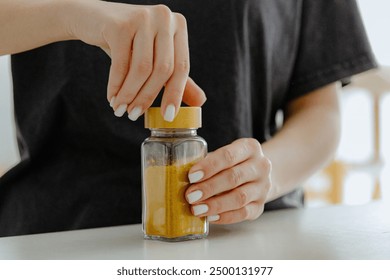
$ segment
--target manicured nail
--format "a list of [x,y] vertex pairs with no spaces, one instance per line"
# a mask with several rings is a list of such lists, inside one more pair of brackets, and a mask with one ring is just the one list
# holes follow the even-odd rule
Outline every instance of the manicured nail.
[[219,215],[211,215],[213,216],[208,216],[207,219],[210,223],[211,222],[217,221],[221,218],[220,217]]
[[166,109],[164,116],[164,120],[170,122],[172,122],[174,120],[175,114],[175,106],[171,104],[167,106]]
[[208,206],[205,204],[201,204],[199,205],[193,206],[193,211],[195,216],[196,216],[206,213],[208,210]]
[[197,171],[195,172],[188,175],[188,176],[190,183],[195,183],[202,179],[204,176],[204,172],[202,171]]
[[127,106],[129,105],[126,104],[122,104],[115,110],[114,115],[118,117],[122,117],[126,111],[127,110]]
[[136,121],[138,119],[142,112],[142,108],[138,106],[134,108],[133,108],[131,112],[128,114],[128,118],[133,121]]
[[110,106],[112,109],[115,101],[115,96],[113,96],[110,101]]
[[202,191],[198,190],[197,191],[191,192],[191,193],[187,195],[187,199],[190,204],[191,204],[199,200],[203,195]]

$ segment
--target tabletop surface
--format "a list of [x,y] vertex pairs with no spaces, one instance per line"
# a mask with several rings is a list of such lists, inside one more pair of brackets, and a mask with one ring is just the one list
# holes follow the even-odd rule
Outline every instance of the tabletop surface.
[[206,239],[172,243],[158,241],[144,240],[140,224],[134,225],[42,234],[0,238],[0,259],[133,259],[286,259],[390,259],[390,205],[378,202],[360,206],[333,206],[321,208],[315,208],[280,210],[264,213],[258,220],[233,225],[211,226],[209,235]]

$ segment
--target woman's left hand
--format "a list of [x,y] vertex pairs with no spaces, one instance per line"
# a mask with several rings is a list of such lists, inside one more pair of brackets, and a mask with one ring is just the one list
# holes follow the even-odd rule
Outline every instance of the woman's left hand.
[[263,155],[261,144],[255,139],[251,138],[242,138],[209,154],[203,159],[194,165],[189,172],[189,178],[191,185],[186,192],[186,199],[191,205],[192,211],[195,216],[208,216],[209,221],[219,224],[229,224],[258,218],[263,212],[267,196],[272,184],[271,179],[271,163],[269,159]]

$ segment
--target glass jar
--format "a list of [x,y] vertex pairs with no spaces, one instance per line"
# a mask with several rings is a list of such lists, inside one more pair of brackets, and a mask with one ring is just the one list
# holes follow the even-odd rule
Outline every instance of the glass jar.
[[164,121],[159,108],[151,107],[145,114],[145,127],[151,129],[151,136],[142,143],[142,171],[143,193],[143,230],[145,239],[151,239],[167,241],[179,241],[203,238],[208,235],[208,223],[206,217],[196,217],[191,212],[190,206],[185,197],[185,192],[189,185],[188,174],[189,169],[198,161],[207,155],[207,144],[204,139],[197,135],[197,128],[201,127],[201,107],[181,107],[173,122]]

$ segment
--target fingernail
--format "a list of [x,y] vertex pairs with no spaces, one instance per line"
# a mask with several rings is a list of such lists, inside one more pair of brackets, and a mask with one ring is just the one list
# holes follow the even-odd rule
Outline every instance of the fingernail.
[[136,121],[139,117],[141,115],[142,111],[141,107],[137,106],[138,107],[133,108],[131,112],[128,114],[128,118],[133,121]]
[[164,120],[170,122],[172,122],[174,120],[175,114],[175,106],[171,104],[167,106],[166,109],[164,116]]
[[114,115],[118,117],[122,117],[126,111],[127,109],[127,104],[122,104],[115,110]]
[[206,213],[208,210],[208,206],[206,204],[203,204],[199,205],[193,206],[193,211],[195,216],[196,216]]
[[113,96],[110,101],[110,107],[112,108],[114,104],[115,100],[115,96]]
[[199,200],[203,195],[202,191],[198,190],[197,191],[191,192],[191,193],[187,195],[187,199],[190,204],[191,204]]
[[202,179],[204,176],[204,172],[202,171],[197,171],[195,172],[188,175],[188,176],[190,183],[195,183]]
[[213,216],[208,216],[207,219],[210,223],[211,222],[217,221],[221,218],[220,217],[219,215],[211,215]]

